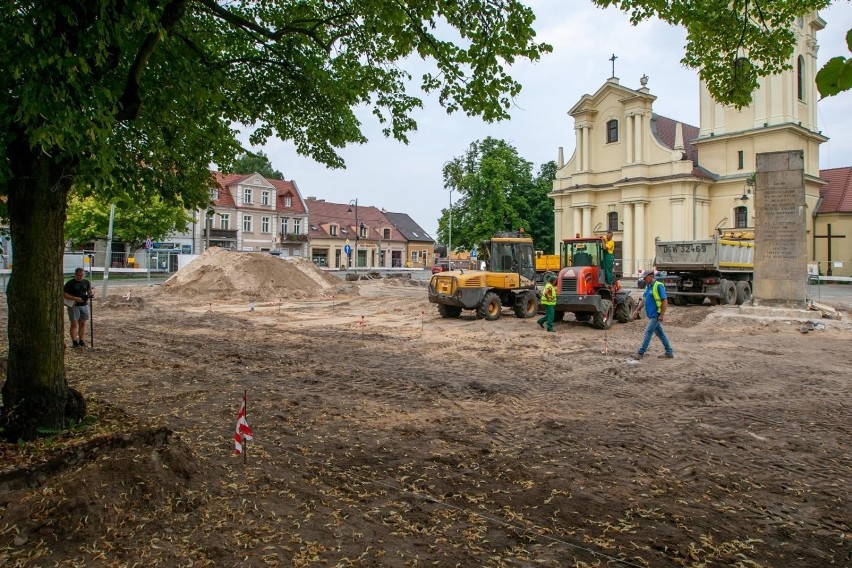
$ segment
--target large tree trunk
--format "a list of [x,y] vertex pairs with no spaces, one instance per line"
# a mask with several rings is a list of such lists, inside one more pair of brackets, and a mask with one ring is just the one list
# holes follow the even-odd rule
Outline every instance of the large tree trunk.
[[69,419],[81,420],[84,409],[77,407],[67,407],[68,401],[78,399],[69,390],[64,369],[64,305],[62,299],[63,274],[62,263],[67,196],[71,185],[71,172],[45,154],[36,154],[22,144],[6,148],[14,174],[8,186],[8,205],[14,252],[12,272],[7,292],[9,349],[6,380],[2,388],[2,414],[3,435],[8,440],[29,440],[37,436],[39,429],[65,429]]

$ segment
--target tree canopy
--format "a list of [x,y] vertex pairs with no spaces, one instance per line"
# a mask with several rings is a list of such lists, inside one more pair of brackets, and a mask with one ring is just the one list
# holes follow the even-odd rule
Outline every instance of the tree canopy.
[[[411,113],[423,104],[412,88],[435,94],[448,112],[462,112],[491,121],[507,118],[520,86],[508,73],[518,60],[537,60],[551,48],[535,39],[533,11],[518,0],[301,0],[231,0],[109,0],[26,2],[21,0],[0,4],[0,191],[6,198],[17,261],[8,286],[9,355],[2,393],[2,432],[7,439],[33,438],[40,428],[62,428],[69,419],[80,419],[79,394],[69,396],[64,360],[61,258],[68,197],[72,187],[84,186],[103,203],[119,197],[141,202],[155,195],[191,209],[208,204],[211,162],[228,172],[243,150],[237,136],[240,125],[253,129],[249,142],[260,145],[272,136],[291,141],[299,153],[334,168],[344,165],[337,151],[348,144],[366,142],[355,109],[368,108],[383,127],[384,134],[403,141],[416,126]],[[415,79],[404,69],[406,57],[430,61],[430,70]]]
[[268,179],[284,180],[284,176],[282,172],[274,169],[269,159],[263,151],[257,153],[245,152],[236,158],[232,167],[233,172],[245,174],[257,173]]
[[[452,207],[452,248],[469,250],[498,231],[517,230],[522,228],[533,238],[536,248],[552,252],[554,245],[554,229],[553,200],[546,195],[551,190],[556,168],[555,161],[544,164],[536,178],[533,174],[533,164],[520,156],[515,148],[505,141],[489,138],[472,143],[465,154],[446,163],[443,169],[444,187],[460,194]],[[439,220],[438,239],[444,243],[449,241],[450,210],[448,206]]]
[[[814,10],[820,10],[831,4],[831,0],[735,0],[731,2],[719,2],[715,0],[686,0],[674,2],[661,2],[653,0],[593,0],[599,7],[614,6],[630,14],[633,24],[654,17],[674,25],[681,25],[687,30],[687,42],[682,64],[697,70],[713,98],[718,102],[740,108],[752,103],[752,94],[758,86],[758,78],[778,73],[790,67],[796,40],[794,25],[796,18]],[[816,78],[817,86],[822,96],[832,95],[852,87],[852,66],[842,56],[828,61]],[[852,42],[847,34],[847,43]]]
[[[191,219],[185,208],[179,203],[169,203],[156,196],[152,196],[142,203],[132,203],[122,202],[117,205],[113,225],[113,240],[130,245],[131,250],[139,249],[148,237],[155,241],[162,240],[172,233],[184,231]],[[69,200],[65,232],[66,238],[74,244],[84,243],[106,238],[109,226],[110,205],[92,197],[83,197],[72,195]]]

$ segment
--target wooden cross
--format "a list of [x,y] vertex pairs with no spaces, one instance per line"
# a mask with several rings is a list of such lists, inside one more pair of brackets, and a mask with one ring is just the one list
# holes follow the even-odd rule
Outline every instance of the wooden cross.
[[827,276],[833,276],[832,265],[832,239],[839,238],[846,238],[846,235],[832,235],[832,226],[829,222],[827,225],[827,235],[814,235],[814,238],[823,238],[827,239],[828,243],[828,252],[827,259],[828,263]]
[[614,65],[617,58],[617,56],[613,53],[611,58],[608,59],[612,62],[612,78],[616,77],[615,76]]

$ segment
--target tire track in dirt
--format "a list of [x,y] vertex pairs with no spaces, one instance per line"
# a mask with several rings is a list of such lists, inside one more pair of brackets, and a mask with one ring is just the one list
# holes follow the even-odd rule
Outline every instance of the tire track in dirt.
[[[606,335],[610,354],[604,357],[601,332],[569,322],[557,325],[557,334],[541,334],[533,321],[504,316],[499,321],[426,319],[422,336],[416,322],[424,303],[411,295],[350,301],[338,309],[309,307],[278,316],[274,308],[181,316],[152,311],[149,321],[115,333],[138,357],[141,369],[97,386],[105,394],[129,377],[136,392],[115,394],[138,412],[160,417],[160,411],[139,405],[139,393],[147,391],[155,405],[179,407],[176,417],[162,411],[163,418],[199,446],[203,459],[219,464],[230,449],[236,395],[249,385],[251,423],[261,435],[251,451],[259,464],[280,476],[261,480],[316,513],[317,521],[299,520],[342,550],[352,550],[335,535],[369,531],[396,547],[424,530],[444,530],[450,544],[464,548],[462,531],[471,527],[462,514],[446,513],[447,524],[435,523],[441,507],[423,505],[391,488],[409,488],[531,527],[541,527],[600,550],[626,552],[656,567],[689,564],[690,545],[699,560],[724,565],[736,561],[702,544],[701,535],[712,535],[715,548],[734,550],[764,565],[790,565],[791,556],[839,560],[837,535],[848,524],[842,480],[850,477],[841,437],[850,431],[835,418],[849,415],[841,373],[796,381],[791,377],[805,369],[806,344],[791,349],[787,330],[727,326],[722,329],[686,325],[691,313],[669,331],[677,353],[675,361],[658,361],[653,354],[635,366],[626,362],[641,337],[641,323],[617,326]],[[531,551],[544,542],[486,522],[482,533],[489,542]],[[842,341],[823,335],[826,365],[842,363]],[[745,331],[754,348],[742,353],[728,336]],[[544,565],[571,565],[571,553],[555,551]],[[321,524],[345,517],[332,536]],[[368,315],[365,330],[351,326],[361,313]],[[470,565],[483,565],[484,556],[461,556]],[[748,538],[763,538],[744,550],[735,543]],[[507,548],[487,548],[492,554],[507,558]],[[775,361],[783,343],[790,358]],[[210,386],[205,395],[195,381]]]

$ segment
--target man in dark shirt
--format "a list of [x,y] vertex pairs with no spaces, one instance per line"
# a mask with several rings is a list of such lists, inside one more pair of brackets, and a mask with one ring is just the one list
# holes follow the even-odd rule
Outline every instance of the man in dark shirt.
[[84,268],[76,268],[74,278],[66,282],[64,286],[64,298],[70,322],[70,332],[73,348],[85,347],[84,339],[85,335],[85,323],[89,318],[89,310],[88,299],[94,296],[90,282],[84,278]]

